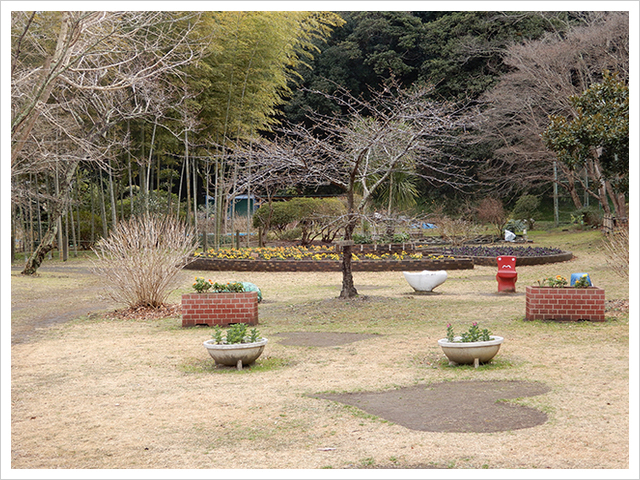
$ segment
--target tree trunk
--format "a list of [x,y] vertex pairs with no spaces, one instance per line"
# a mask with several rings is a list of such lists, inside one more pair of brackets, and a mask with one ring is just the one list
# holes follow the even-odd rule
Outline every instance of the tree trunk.
[[188,135],[188,132],[185,128],[184,136],[185,150],[184,168],[185,172],[186,190],[187,216],[187,224],[191,225],[191,183],[189,161]]
[[569,169],[568,166],[561,162],[558,162],[558,165],[567,180],[567,184],[561,183],[561,185],[568,191],[576,209],[576,210],[580,210],[583,205],[577,192],[575,185],[575,180],[574,176],[575,172]]
[[[128,163],[129,188],[130,202],[130,216],[133,216],[134,206],[133,184],[132,177],[131,149],[127,149]],[[130,122],[128,119],[127,124],[127,138],[130,138]]]
[[43,261],[46,254],[53,249],[53,244],[57,235],[57,221],[51,223],[48,229],[45,233],[40,243],[27,262],[21,274],[26,275],[31,275],[35,274]]
[[114,186],[113,175],[112,163],[110,158],[109,160],[109,169],[108,173],[109,179],[109,191],[110,195],[111,209],[112,225],[116,226],[117,222],[117,218],[116,201]]
[[107,220],[104,190],[104,185],[102,173],[102,169],[99,167],[99,183],[101,207],[101,213],[103,232],[103,238],[106,238],[108,234],[108,225]]
[[214,188],[215,204],[215,246],[216,250],[219,250],[221,245],[222,227],[222,203],[220,171],[221,170],[220,163],[220,158],[216,158],[215,171],[215,184]]
[[592,177],[598,186],[597,197],[603,209],[605,215],[611,215],[611,212],[608,200],[606,184],[600,170],[599,161],[593,160],[589,162]]
[[202,247],[204,253],[208,250],[208,236],[209,214],[209,182],[210,170],[209,161],[208,158],[205,162],[205,178],[204,182],[205,186],[205,214],[203,224],[203,234]]
[[[75,259],[78,255],[78,245],[75,225],[73,211],[73,206],[70,206],[69,210],[68,211],[68,215],[70,218],[71,233],[72,241],[74,245],[74,248],[73,255]],[[68,226],[67,228],[67,233],[68,231]]]
[[197,208],[197,157],[192,158],[192,170],[193,192],[193,200],[194,222],[194,228],[197,236],[198,229]]
[[[39,197],[39,195],[36,195],[36,208],[38,216],[38,238],[41,239],[43,234],[42,231],[42,212]],[[39,194],[38,177],[37,172],[34,176],[34,178],[36,186],[36,190]]]
[[11,206],[11,263],[12,265],[15,261],[15,242],[16,238],[15,231],[16,206],[12,203]]
[[94,189],[94,185],[89,183],[90,194],[91,218],[91,227],[90,244],[92,247],[95,242],[95,208]]
[[343,255],[341,269],[343,278],[342,281],[342,289],[339,298],[351,298],[356,297],[358,293],[354,285],[352,271],[352,247],[349,243],[352,239],[352,234],[355,229],[356,223],[356,218],[353,212],[350,215],[350,219],[345,228],[345,232],[344,239],[346,243],[343,248]]
[[33,221],[33,212],[32,203],[33,202],[29,201],[29,207],[28,211],[29,217],[29,238],[30,250],[33,251],[34,247],[34,242]]
[[83,21],[73,21],[69,12],[64,12],[56,42],[55,52],[45,59],[34,97],[27,104],[12,122],[11,138],[12,142],[11,153],[11,161],[12,167],[25,146],[30,135],[40,114],[38,106],[47,103],[59,74],[67,67],[72,50],[72,46],[76,43],[79,37],[78,33],[83,27]]
[[149,193],[153,190],[152,173],[152,169],[151,167],[153,162],[152,157],[154,151],[154,147],[157,127],[157,117],[154,122],[154,123],[148,157],[146,168],[145,183],[145,211],[146,215],[149,215],[149,202],[151,193]]
[[71,162],[60,186],[60,191],[65,193],[62,193],[59,198],[60,201],[54,203],[49,214],[49,226],[39,244],[26,263],[24,269],[21,273],[25,275],[32,275],[36,273],[47,253],[52,250],[54,241],[58,232],[58,224],[69,200],[70,190],[70,185],[75,174],[78,162]]
[[181,202],[182,191],[182,187],[184,179],[184,175],[185,163],[183,162],[181,167],[181,171],[180,173],[178,189],[177,202],[177,208],[176,215],[179,219],[180,214]]
[[62,259],[65,263],[68,259],[68,245],[69,241],[68,226],[68,216],[66,210],[63,214],[64,222],[61,221],[61,229],[63,233],[62,236],[62,247],[61,245],[62,253]]
[[[80,178],[76,177],[75,190],[76,213],[77,231],[77,246],[82,242],[81,233],[80,207],[79,188],[79,179]],[[76,257],[77,255],[77,247],[76,249]]]
[[[62,225],[61,216],[58,216],[56,221],[58,248],[58,255],[60,259],[63,259],[63,251],[62,247],[63,243],[62,230]],[[55,178],[55,195],[58,200],[60,198],[59,177],[58,165],[58,161],[56,161]]]
[[166,212],[167,216],[171,215],[172,203],[172,199],[173,177],[173,169],[168,169],[167,190],[167,199],[168,197]]
[[613,204],[615,217],[618,218],[627,218],[626,209],[626,200],[624,194],[616,193],[609,181],[605,181],[605,185],[609,196]]

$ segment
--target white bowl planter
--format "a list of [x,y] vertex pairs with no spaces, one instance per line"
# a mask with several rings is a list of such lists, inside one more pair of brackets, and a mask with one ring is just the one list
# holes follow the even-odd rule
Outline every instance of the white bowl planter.
[[202,343],[216,364],[231,366],[236,366],[238,370],[242,369],[244,365],[248,365],[254,362],[263,352],[268,339],[262,337],[259,341],[251,343],[225,344],[218,344],[212,339]]
[[447,278],[447,272],[443,270],[433,271],[424,270],[420,272],[403,272],[404,277],[413,289],[418,292],[430,292],[435,288],[445,282]]
[[473,364],[477,368],[479,364],[488,362],[497,354],[505,338],[498,336],[491,336],[489,341],[467,342],[460,342],[461,337],[455,337],[452,343],[446,337],[437,341],[439,345],[451,363],[458,364]]

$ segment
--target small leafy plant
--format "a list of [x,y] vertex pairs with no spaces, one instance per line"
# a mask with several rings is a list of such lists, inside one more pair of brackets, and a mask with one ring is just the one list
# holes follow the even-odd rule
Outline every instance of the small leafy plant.
[[560,287],[568,286],[568,282],[566,278],[560,275],[553,277],[549,277],[542,280],[542,281],[538,280],[537,282],[539,286]]
[[228,282],[225,284],[221,284],[216,282],[212,284],[212,288],[215,293],[226,293],[230,292],[233,293],[244,292],[244,285],[240,282]]
[[471,326],[467,332],[464,332],[458,337],[455,336],[452,325],[447,323],[447,332],[446,337],[449,342],[465,343],[469,342],[490,341],[491,339],[491,333],[487,328],[480,330],[477,322],[473,322]]
[[261,338],[258,330],[254,328],[247,332],[247,324],[232,324],[227,331],[225,336],[223,338],[223,332],[220,326],[216,325],[212,337],[216,344],[230,344],[253,343],[257,342]]
[[574,288],[585,288],[591,286],[591,284],[587,274],[583,274],[574,284]]
[[203,293],[207,291],[211,288],[212,285],[211,280],[206,280],[202,277],[196,277],[194,282],[192,286],[197,293]]
[[210,289],[215,293],[233,293],[244,292],[244,285],[240,282],[228,282],[225,284],[214,282],[211,280],[206,280],[202,277],[196,277],[194,282],[192,286],[197,293],[203,293],[209,291]]

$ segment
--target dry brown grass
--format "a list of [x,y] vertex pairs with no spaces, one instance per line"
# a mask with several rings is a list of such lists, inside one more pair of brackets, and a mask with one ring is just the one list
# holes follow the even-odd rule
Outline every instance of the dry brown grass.
[[[260,306],[260,332],[270,340],[259,367],[241,372],[215,370],[201,342],[211,337],[209,328],[181,329],[179,318],[140,321],[85,316],[48,329],[28,342],[11,346],[12,427],[11,466],[17,469],[91,468],[192,469],[303,469],[434,466],[448,468],[555,469],[625,469],[629,467],[629,314],[608,312],[605,323],[562,323],[524,322],[524,287],[548,275],[588,271],[594,283],[605,288],[607,300],[629,299],[628,285],[608,269],[597,235],[590,232],[568,236],[533,235],[537,245],[559,246],[577,252],[575,261],[560,264],[519,268],[518,295],[496,295],[495,268],[481,267],[465,271],[452,271],[436,295],[414,295],[400,272],[355,274],[355,281],[362,298],[347,302],[336,299],[340,291],[340,273],[217,273],[217,281],[244,280],[261,286],[265,300]],[[488,434],[439,433],[414,431],[371,416],[353,408],[307,396],[319,392],[375,391],[419,384],[465,379],[541,381],[552,388],[549,394],[517,400],[519,404],[538,408],[549,414],[549,422],[533,428]],[[506,339],[494,364],[478,369],[449,367],[437,345],[449,322],[460,329],[475,320]],[[378,333],[374,338],[337,347],[312,348],[280,345],[278,333],[303,330]],[[21,300],[15,294],[27,296],[29,279],[12,276],[16,308]],[[176,303],[199,272],[182,272],[184,287],[168,299]],[[84,293],[71,274],[60,280],[69,285],[69,295]],[[52,281],[43,270],[40,280]]]

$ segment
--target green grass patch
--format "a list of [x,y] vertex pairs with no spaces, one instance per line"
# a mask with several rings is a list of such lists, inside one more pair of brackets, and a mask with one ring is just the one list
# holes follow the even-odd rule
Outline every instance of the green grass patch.
[[295,364],[291,359],[267,356],[262,356],[253,363],[254,364],[243,366],[242,371],[233,366],[216,365],[212,358],[207,358],[195,358],[187,359],[178,365],[178,369],[186,374],[220,374],[243,375],[253,373],[267,372],[289,367]]

